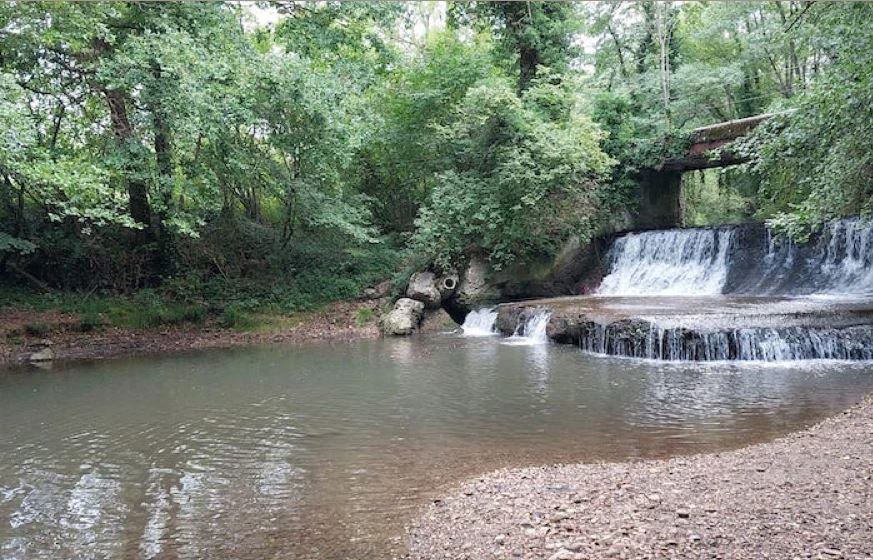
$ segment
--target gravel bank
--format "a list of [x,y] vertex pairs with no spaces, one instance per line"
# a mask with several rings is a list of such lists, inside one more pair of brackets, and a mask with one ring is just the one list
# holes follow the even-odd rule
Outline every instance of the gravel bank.
[[507,558],[563,560],[613,558],[689,558],[736,559],[769,558],[872,559],[873,551],[873,397],[868,397],[862,404],[806,430],[772,442],[723,453],[635,463],[554,465],[535,468],[501,470],[458,486],[450,496],[429,506],[408,530],[409,558],[425,560]]

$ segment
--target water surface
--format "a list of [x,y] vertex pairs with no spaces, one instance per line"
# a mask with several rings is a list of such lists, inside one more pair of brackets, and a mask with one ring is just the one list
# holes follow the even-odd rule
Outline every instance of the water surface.
[[202,558],[385,558],[400,548],[403,525],[417,508],[457,480],[502,466],[564,461],[623,460],[718,450],[771,438],[809,424],[859,401],[873,386],[873,365],[840,363],[774,364],[664,364],[587,356],[569,346],[504,344],[500,337],[437,337],[239,349],[160,358],[135,358],[0,374],[0,557],[5,559]]

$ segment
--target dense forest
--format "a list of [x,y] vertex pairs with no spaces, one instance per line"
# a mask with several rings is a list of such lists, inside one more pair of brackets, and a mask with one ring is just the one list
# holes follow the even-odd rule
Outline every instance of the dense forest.
[[555,252],[570,236],[585,240],[614,228],[616,217],[634,210],[635,173],[662,160],[693,127],[770,112],[777,114],[741,143],[751,161],[733,169],[690,174],[684,179],[687,224],[767,219],[796,236],[823,220],[873,211],[873,4],[791,0],[766,2],[480,2],[72,3],[0,3],[0,294],[8,302],[81,306],[85,299],[138,310],[142,324],[198,320],[217,314],[229,327],[245,323],[247,313],[265,310],[286,314],[357,296],[364,287],[392,277],[400,286],[411,271],[429,266],[442,270],[460,267],[472,254],[482,255],[497,270]]

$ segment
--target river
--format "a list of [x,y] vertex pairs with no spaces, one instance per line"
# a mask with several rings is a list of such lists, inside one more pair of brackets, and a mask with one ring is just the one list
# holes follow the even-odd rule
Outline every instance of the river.
[[721,450],[771,438],[808,425],[858,401],[873,388],[873,366],[869,363],[821,362],[680,364],[590,356],[571,346],[520,343],[497,337],[444,334],[400,339],[248,348],[168,356],[56,365],[52,370],[11,370],[0,373],[0,553],[3,559],[235,558],[387,558],[402,551],[404,523],[450,483],[500,467],[564,461],[615,461]]

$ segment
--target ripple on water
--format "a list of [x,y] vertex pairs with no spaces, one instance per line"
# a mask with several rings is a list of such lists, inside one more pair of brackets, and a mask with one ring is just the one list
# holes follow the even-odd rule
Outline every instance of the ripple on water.
[[84,558],[180,558],[231,557],[244,560],[290,554],[295,558],[387,557],[407,516],[437,488],[467,476],[511,464],[648,457],[722,449],[778,435],[848,406],[873,387],[870,364],[666,364],[584,356],[574,348],[549,345],[505,346],[499,338],[448,336],[426,339],[250,349],[167,358],[127,359],[22,375],[0,373],[0,424],[11,427],[0,444],[0,556],[14,560]]

